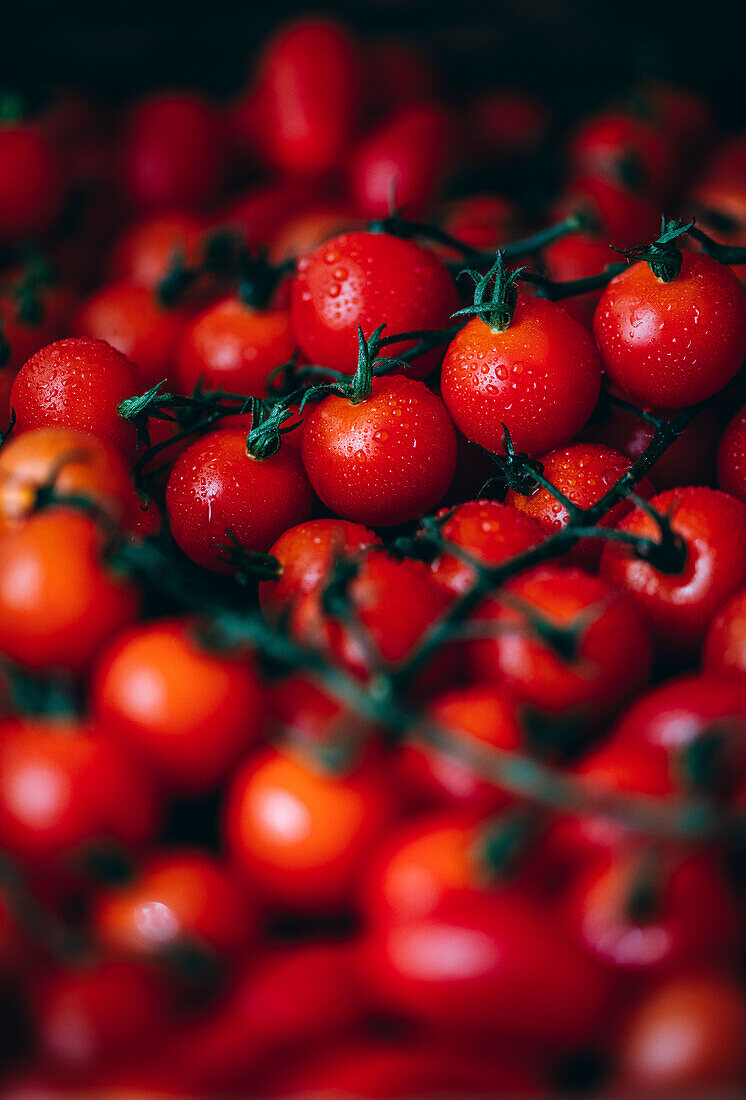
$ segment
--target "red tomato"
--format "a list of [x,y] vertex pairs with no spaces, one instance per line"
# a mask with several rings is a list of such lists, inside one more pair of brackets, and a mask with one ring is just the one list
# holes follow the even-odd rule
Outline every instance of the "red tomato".
[[[724,493],[706,488],[688,487],[666,491],[652,498],[650,504],[657,511],[670,517],[672,531],[685,543],[686,561],[681,572],[664,572],[638,557],[621,543],[607,543],[602,554],[601,572],[607,579],[628,592],[644,618],[660,653],[675,660],[696,656],[712,617],[728,598],[746,583],[746,560],[739,550],[746,536],[746,505]],[[660,536],[656,522],[639,508],[618,524],[620,530],[655,540]]]
[[141,392],[143,384],[136,368],[125,356],[103,341],[80,337],[58,340],[33,355],[19,371],[11,388],[11,402],[16,411],[18,434],[33,429],[57,425],[86,432],[113,445],[128,457],[135,452],[135,434],[130,424],[118,416],[117,407],[120,402]]
[[593,330],[610,380],[640,405],[678,408],[704,400],[717,392],[735,375],[746,354],[746,294],[731,270],[704,254],[684,251],[680,274],[670,282],[661,282],[643,260],[616,276],[603,292],[595,314]]
[[158,773],[169,788],[191,792],[206,791],[216,786],[243,752],[260,738],[263,721],[263,702],[258,676],[248,653],[236,656],[203,648],[192,633],[196,624],[177,619],[137,625],[116,637],[104,652],[95,669],[91,691],[93,708],[101,725]]
[[[349,584],[348,597],[363,627],[368,633],[373,650],[386,665],[394,666],[405,660],[422,636],[442,612],[449,601],[445,592],[433,582],[425,566],[418,562],[407,560],[399,561],[382,550],[374,549],[363,556],[357,573]],[[321,605],[320,585],[297,602],[292,621],[293,628],[301,639],[323,649],[362,678],[372,675],[371,657],[355,634],[339,620],[324,615]]]
[[264,47],[258,65],[258,109],[261,126],[259,137],[263,153],[273,166],[285,172],[321,173],[337,166],[355,124],[359,102],[359,65],[356,47],[346,30],[336,23],[319,19],[305,19],[285,24]]
[[236,862],[256,894],[270,905],[303,913],[336,911],[348,904],[368,853],[393,814],[390,791],[383,772],[376,766],[365,766],[345,775],[324,773],[270,749],[244,764],[232,777],[227,798],[225,821],[226,838]]
[[641,177],[634,183],[642,189],[660,194],[667,193],[673,182],[677,165],[677,145],[663,128],[656,128],[647,121],[619,109],[607,109],[581,121],[571,138],[569,145],[569,159],[574,172],[580,175],[597,174],[608,176],[613,179],[622,178],[626,170],[633,171]]
[[339,206],[326,205],[312,208],[289,219],[275,235],[270,252],[270,258],[273,263],[280,264],[311,253],[331,238],[356,228],[356,219]]
[[307,417],[302,442],[303,463],[314,491],[331,510],[345,518],[375,526],[395,526],[429,511],[440,501],[452,480],[456,465],[456,433],[443,403],[420,380],[397,376],[374,378],[370,395],[358,402],[333,394],[311,409]]
[[269,245],[279,231],[289,219],[304,211],[324,195],[323,188],[316,188],[307,181],[288,180],[255,186],[230,201],[217,212],[211,220],[214,229],[219,232],[227,229],[242,235],[249,244],[255,247]]
[[597,1032],[610,991],[609,981],[600,968],[567,938],[552,917],[516,891],[506,890],[488,896],[472,891],[456,891],[444,897],[436,910],[427,916],[393,921],[371,931],[367,947],[366,976],[383,1005],[399,1013],[461,1033],[493,1035],[566,1048],[586,1042]]
[[605,964],[622,971],[657,974],[670,971],[684,964],[693,965],[725,956],[734,946],[738,924],[735,902],[716,863],[709,856],[695,855],[682,858],[661,856],[661,866],[647,866],[645,853],[637,851],[592,869],[573,886],[565,903],[565,914],[570,931],[587,950]]
[[136,364],[145,388],[172,379],[176,347],[185,324],[183,311],[161,307],[153,293],[144,287],[133,283],[119,282],[101,288],[83,302],[73,321],[73,329],[79,335],[105,341]]
[[0,283],[0,325],[3,338],[9,349],[9,356],[3,366],[3,371],[8,371],[11,380],[23,363],[43,347],[61,336],[66,326],[73,296],[61,287],[44,285],[35,289],[34,294],[41,311],[41,318],[31,323],[24,319],[17,296],[18,281],[4,286]]
[[116,278],[154,291],[171,269],[177,258],[187,267],[194,267],[201,259],[201,245],[202,223],[197,217],[189,213],[164,213],[151,215],[136,222],[119,237],[111,258],[112,275]]
[[214,857],[198,850],[170,849],[150,853],[131,881],[99,891],[94,902],[92,921],[96,942],[114,955],[137,958],[164,957],[181,947],[205,951],[220,958],[230,958],[244,952],[254,941],[256,934],[256,919],[244,888],[234,872]]
[[738,411],[728,424],[720,440],[717,451],[717,479],[719,487],[741,501],[746,502],[746,406]]
[[77,511],[55,508],[36,513],[17,529],[6,532],[0,539],[0,652],[29,669],[63,670],[78,675],[86,670],[102,645],[109,637],[136,617],[139,602],[137,592],[129,581],[110,572],[102,558],[104,536],[90,517]]
[[[600,273],[617,258],[606,241],[585,234],[576,234],[557,239],[543,250],[544,265],[549,277],[557,281],[571,281],[596,275]],[[563,306],[590,330],[592,326],[593,316],[601,291],[591,291],[587,293],[564,299]]]
[[[693,194],[692,199],[697,215],[697,223],[700,228],[723,244],[742,247],[746,244],[746,185],[743,180],[719,182],[706,180]],[[746,264],[732,265],[732,269],[742,282],[746,279]]]
[[186,326],[179,345],[176,369],[176,380],[180,392],[191,393],[201,379],[204,389],[221,389],[230,392],[261,397],[267,397],[267,377],[271,370],[290,359],[297,343],[291,327],[289,311],[279,308],[258,309],[243,304],[238,297],[229,296],[209,306]]
[[[631,601],[616,592],[608,583],[579,569],[545,564],[508,582],[503,600],[498,596],[486,600],[473,618],[479,626],[495,623],[496,635],[469,642],[469,657],[474,674],[486,680],[495,680],[512,690],[519,699],[551,715],[574,714],[586,724],[597,724],[612,715],[622,702],[646,684],[650,667],[650,647],[647,634]],[[532,623],[534,615],[554,629],[578,631],[569,653],[562,656]]]
[[[464,688],[453,688],[438,695],[429,702],[424,720],[446,731],[456,747],[491,748],[515,752],[522,748],[525,738],[515,701],[504,689],[490,685],[474,685]],[[433,802],[457,806],[487,814],[495,812],[513,800],[511,796],[498,786],[483,779],[456,755],[433,748],[412,744],[404,749],[404,773],[414,792]]]
[[660,230],[660,209],[658,204],[648,195],[600,174],[586,174],[572,180],[568,189],[569,205],[575,208],[579,206],[587,207],[600,223],[600,231],[617,249],[629,248],[653,239]]
[[733,674],[740,677],[746,674],[746,591],[742,590],[725,603],[711,623],[706,638],[703,657],[705,666],[708,671],[715,673]]
[[246,549],[266,552],[281,533],[311,516],[312,494],[299,457],[292,448],[286,447],[267,459],[256,459],[247,452],[246,432],[235,429],[212,432],[202,437],[179,456],[169,477],[166,492],[166,505],[173,537],[184,552],[200,565],[218,572],[230,572],[234,569],[225,558],[232,535]]
[[598,396],[601,378],[598,353],[588,331],[562,307],[547,300],[519,295],[512,322],[504,332],[497,332],[477,316],[468,322],[449,346],[443,364],[441,384],[443,399],[459,429],[471,440],[496,453],[503,453],[503,423],[507,426],[516,449],[536,456],[568,441],[587,422]]
[[[518,215],[513,203],[503,196],[485,193],[451,201],[445,208],[441,223],[444,230],[453,237],[475,249],[485,251],[498,249],[517,235]],[[450,257],[454,250],[445,249],[446,253]]]
[[[631,468],[632,462],[630,458],[600,444],[576,443],[566,448],[554,451],[541,458],[544,476],[567,498],[581,508],[586,509],[596,504]],[[568,525],[571,517],[568,508],[546,488],[538,487],[529,497],[510,490],[505,498],[507,504],[536,519],[550,536]],[[572,551],[573,559],[591,569],[599,563],[603,544],[599,539],[584,539]],[[630,501],[622,500],[601,518],[601,526],[613,527],[634,508]],[[654,487],[645,477],[636,488],[637,494],[646,498],[654,495]]]
[[86,433],[62,427],[52,426],[31,431],[10,438],[0,451],[0,532],[5,526],[19,526],[34,509],[39,488],[52,484],[57,494],[81,496],[93,502],[115,521],[120,521],[131,506],[132,487],[127,471],[119,454],[112,446]]
[[446,111],[436,103],[421,103],[403,107],[364,136],[350,153],[349,172],[349,189],[359,215],[369,218],[384,217],[395,207],[402,208],[409,217],[421,214],[430,204],[439,190],[450,161],[451,121]]
[[263,613],[268,620],[277,619],[296,602],[329,576],[336,556],[340,555],[351,556],[356,552],[381,542],[373,532],[361,525],[338,519],[317,519],[293,527],[284,532],[269,551],[280,562],[281,572],[276,580],[264,582],[259,587],[259,597]]
[[[534,518],[519,512],[505,504],[490,500],[467,501],[455,509],[440,529],[443,539],[458,546],[484,565],[496,566],[522,553],[541,542],[545,536],[542,526]],[[475,571],[469,563],[446,550],[433,560],[430,567],[435,580],[454,596],[461,596],[472,587],[475,579]],[[449,509],[442,509],[437,516],[448,515]]]
[[132,847],[152,838],[157,824],[157,804],[150,778],[106,738],[104,730],[67,719],[25,719],[5,720],[0,741],[0,843],[8,851],[28,861],[45,863],[62,855],[81,854],[82,846],[110,839]]
[[739,1089],[746,1069],[746,1049],[742,1040],[746,1029],[746,1002],[741,984],[731,977],[714,972],[674,978],[656,987],[646,995],[631,1019],[621,1048],[621,1073],[623,1090],[652,1090],[655,1094],[680,1095],[699,1090],[711,1092],[722,1087]]
[[164,91],[150,96],[139,103],[130,115],[123,151],[125,176],[128,198],[139,208],[164,210],[181,206],[187,209],[199,208],[215,197],[223,180],[225,156],[223,138],[218,118],[211,105],[203,98],[190,92]]
[[41,130],[20,122],[1,122],[0,127],[0,240],[5,244],[15,244],[37,238],[50,229],[60,209],[64,196],[64,186],[62,172],[54,147]]
[[[352,232],[333,238],[299,261],[292,289],[291,314],[295,334],[308,360],[350,374],[354,374],[358,357],[358,326],[368,338],[379,325],[385,324],[384,337],[403,332],[446,328],[458,304],[456,290],[447,269],[435,254],[411,241],[403,240],[386,233]],[[415,377],[425,377],[437,364],[443,352],[436,348],[418,358],[406,372]],[[395,357],[412,347],[416,341],[401,341],[386,347],[385,355]]]

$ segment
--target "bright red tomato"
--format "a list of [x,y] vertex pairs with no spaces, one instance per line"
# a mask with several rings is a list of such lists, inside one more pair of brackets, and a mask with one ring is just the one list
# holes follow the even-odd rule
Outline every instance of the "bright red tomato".
[[0,651],[26,668],[37,670],[61,670],[78,675],[88,668],[101,646],[112,635],[135,618],[139,607],[138,593],[129,581],[110,570],[102,559],[104,537],[94,520],[80,512],[59,508],[37,512],[18,528],[7,532],[0,539]]
[[503,453],[503,423],[508,427],[516,450],[536,456],[569,441],[588,420],[599,394],[601,378],[599,356],[589,332],[562,307],[547,300],[519,295],[512,322],[504,332],[497,332],[477,316],[469,321],[450,344],[443,362],[441,386],[443,399],[457,426],[467,438],[495,453]]
[[673,181],[677,166],[677,145],[665,129],[655,127],[646,120],[619,109],[608,109],[584,119],[576,129],[569,142],[569,157],[572,168],[578,174],[598,174],[623,179],[625,172],[634,172],[638,177],[633,183],[644,190],[660,194],[667,193]]
[[1,122],[0,127],[0,240],[7,245],[36,239],[50,229],[61,207],[64,195],[64,183],[62,171],[53,145],[41,130],[22,122]]
[[190,792],[207,791],[216,785],[245,750],[260,739],[263,722],[263,701],[258,675],[250,655],[213,652],[199,643],[194,622],[174,619],[136,625],[114,639],[102,655],[96,667],[91,688],[93,707],[99,722],[134,754],[147,762],[168,787]]
[[314,491],[331,510],[344,518],[375,526],[395,526],[430,511],[442,498],[452,480],[456,468],[457,436],[443,403],[420,380],[397,376],[374,378],[370,395],[358,402],[332,394],[311,409],[306,418],[302,444],[303,463]]
[[667,283],[658,279],[646,262],[639,261],[613,279],[604,290],[595,313],[593,329],[608,377],[635,401],[644,406],[678,408],[704,400],[720,390],[736,374],[746,354],[746,293],[730,269],[701,253],[683,252],[680,275]]
[[[644,618],[661,655],[675,659],[690,658],[696,655],[713,616],[730,595],[746,584],[746,560],[739,550],[746,536],[746,505],[722,492],[706,488],[689,487],[670,490],[651,498],[650,506],[670,518],[672,530],[684,543],[687,557],[681,572],[665,572],[638,557],[622,543],[607,543],[602,553],[601,574],[629,593]],[[636,509],[618,524],[620,530],[657,541],[659,537],[658,523],[640,509]]]
[[725,603],[712,621],[707,634],[703,654],[704,664],[707,670],[714,673],[733,674],[737,676],[746,675],[746,591],[742,590]]
[[121,353],[103,341],[82,337],[70,337],[49,345],[32,356],[17,373],[11,391],[11,402],[16,411],[18,433],[54,425],[83,431],[111,443],[128,457],[135,452],[135,435],[131,425],[117,415],[117,407],[120,402],[142,391],[143,383],[135,366]]
[[364,766],[348,774],[330,774],[270,749],[251,760],[234,774],[229,787],[225,819],[225,835],[236,862],[252,888],[267,904],[304,913],[339,910],[349,902],[366,858],[385,825],[392,819],[394,809],[388,784],[379,766]]
[[[551,715],[572,715],[584,724],[597,724],[612,715],[622,703],[646,683],[650,668],[650,646],[647,633],[631,601],[617,592],[604,581],[577,568],[547,564],[513,579],[505,588],[505,597],[496,596],[486,600],[473,618],[481,627],[494,622],[496,635],[469,642],[469,657],[473,673],[482,679],[495,680],[513,691],[520,700]],[[540,624],[543,619],[551,629],[577,632],[567,653],[556,652],[550,637],[543,637]]]
[[721,489],[740,500],[746,502],[746,408],[741,408],[729,422],[720,440],[717,451],[717,482]]
[[[380,324],[385,324],[384,337],[403,332],[447,328],[452,313],[459,307],[454,284],[442,261],[428,249],[386,233],[352,232],[333,238],[299,261],[292,289],[291,314],[295,334],[308,360],[350,374],[354,373],[358,358],[358,326],[368,338]],[[436,348],[418,358],[407,370],[408,375],[420,378],[428,374],[439,362],[443,352]],[[386,347],[384,355],[395,357],[412,347],[415,340],[397,342]]]
[[166,506],[174,539],[184,552],[200,565],[218,572],[234,571],[225,556],[232,536],[246,549],[266,552],[283,531],[309,518],[312,506],[312,494],[299,457],[293,449],[285,446],[272,457],[258,459],[248,454],[245,431],[235,429],[208,433],[179,456],[169,477],[166,492]]

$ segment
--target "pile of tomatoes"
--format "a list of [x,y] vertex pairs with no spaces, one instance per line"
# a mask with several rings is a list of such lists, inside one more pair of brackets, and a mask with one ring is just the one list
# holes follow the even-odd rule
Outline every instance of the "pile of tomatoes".
[[[519,90],[447,96],[427,58],[396,42],[363,43],[329,21],[288,23],[261,48],[247,89],[221,105],[194,91],[159,91],[117,110],[67,91],[30,114],[5,103],[0,151],[0,1097],[469,1097],[736,1094],[746,1078],[745,904],[746,713],[746,136],[720,134],[710,106],[694,92],[653,80],[577,121],[561,142],[549,108]],[[529,210],[514,194],[551,148],[560,185]]]

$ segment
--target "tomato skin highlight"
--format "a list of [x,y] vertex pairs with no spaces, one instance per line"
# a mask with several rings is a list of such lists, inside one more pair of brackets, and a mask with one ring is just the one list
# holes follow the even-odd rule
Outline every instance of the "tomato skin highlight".
[[519,295],[517,307],[511,325],[502,333],[493,332],[479,317],[468,322],[450,344],[443,362],[441,385],[443,399],[458,428],[470,439],[496,454],[503,454],[503,423],[508,427],[515,449],[536,456],[568,442],[588,420],[598,397],[601,381],[600,358],[589,332],[562,307],[547,300]]

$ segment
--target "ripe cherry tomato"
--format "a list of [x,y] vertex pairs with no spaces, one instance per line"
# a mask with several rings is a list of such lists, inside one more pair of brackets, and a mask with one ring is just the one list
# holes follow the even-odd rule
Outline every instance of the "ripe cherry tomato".
[[41,130],[22,122],[1,122],[0,127],[0,240],[5,244],[14,244],[37,238],[50,229],[60,209],[64,196],[64,184],[62,172],[54,146]]
[[[740,551],[741,540],[746,538],[746,505],[722,492],[706,488],[687,487],[667,491],[652,498],[649,504],[661,514],[669,516],[672,530],[685,543],[686,559],[681,572],[664,572],[651,563],[641,559],[622,543],[607,543],[602,554],[601,572],[604,577],[629,593],[644,618],[661,655],[675,659],[690,658],[697,654],[711,619],[728,597],[746,583],[746,561]],[[639,508],[618,524],[620,530],[656,540],[659,534],[657,522]]]
[[[612,715],[618,706],[646,683],[650,667],[650,646],[645,629],[631,601],[616,592],[610,585],[578,568],[544,564],[514,579],[505,587],[505,596],[487,599],[473,617],[479,626],[495,623],[496,635],[469,642],[469,660],[475,676],[496,681],[515,692],[517,698],[551,715],[573,715],[584,724],[596,724]],[[551,637],[542,636],[542,622],[555,630],[576,632],[565,654],[553,648]]]
[[[442,227],[447,233],[475,249],[484,251],[495,250],[518,235],[518,215],[513,203],[503,196],[485,193],[451,201],[445,208],[442,218]],[[446,256],[458,258],[453,249],[445,249]]]
[[169,849],[150,853],[131,882],[99,891],[95,900],[92,921],[96,940],[111,954],[134,958],[163,957],[180,948],[202,950],[222,958],[230,958],[246,951],[254,943],[256,919],[246,891],[234,872],[211,855],[195,850]]
[[43,862],[76,853],[85,845],[111,839],[132,847],[152,838],[158,820],[155,791],[149,776],[109,741],[104,730],[68,719],[6,719],[0,742],[0,841],[5,849],[28,861]]
[[601,377],[598,353],[588,331],[562,307],[547,300],[519,295],[512,322],[504,332],[496,332],[478,316],[469,321],[449,345],[443,364],[441,385],[443,399],[456,424],[466,437],[495,453],[503,453],[503,423],[508,427],[516,450],[536,456],[568,441],[587,421],[598,397]]
[[659,863],[639,851],[610,859],[609,863],[592,869],[573,886],[565,902],[568,927],[582,945],[607,965],[625,971],[659,974],[686,965],[695,965],[727,956],[737,938],[738,918],[734,899],[726,885],[722,871],[710,856],[697,854],[683,858],[661,856]]
[[[696,189],[692,197],[692,203],[697,216],[697,226],[723,244],[742,247],[746,244],[746,186],[742,180],[734,181],[706,181]],[[732,265],[732,269],[743,283],[746,278],[746,264]]]
[[746,672],[746,591],[742,590],[725,603],[711,623],[705,642],[703,657],[706,669],[716,674],[722,673],[743,676]]
[[282,308],[257,309],[243,304],[238,297],[229,296],[211,305],[187,324],[179,344],[176,371],[176,378],[180,393],[191,393],[201,379],[204,389],[222,389],[230,392],[261,397],[267,397],[267,377],[271,370],[290,359],[297,344],[291,325],[289,312]]
[[361,873],[365,859],[386,824],[392,819],[394,807],[384,773],[375,765],[362,767],[346,775],[327,773],[270,749],[249,761],[233,775],[228,791],[225,821],[226,838],[236,862],[256,894],[270,905],[304,913],[344,909]]
[[[545,536],[542,525],[533,518],[506,505],[493,500],[477,500],[464,503],[448,514],[450,509],[442,509],[437,516],[449,516],[440,529],[443,539],[461,548],[484,565],[496,566],[542,542]],[[454,596],[460,596],[472,587],[476,573],[469,563],[446,550],[433,560],[430,567],[434,579]]]
[[288,219],[275,235],[270,252],[270,258],[273,263],[280,264],[312,253],[326,241],[341,234],[358,228],[358,220],[341,206],[331,205],[321,205],[299,213]]
[[53,426],[34,430],[9,439],[0,451],[0,531],[7,526],[18,526],[34,509],[39,488],[52,486],[57,494],[80,496],[93,502],[117,523],[131,507],[132,486],[120,454],[110,445],[84,432],[62,427]]
[[[525,738],[516,703],[505,689],[489,685],[474,685],[464,688],[453,688],[438,695],[429,702],[424,720],[446,731],[457,747],[461,743],[479,748],[494,746],[499,750],[518,751],[523,745]],[[498,786],[483,779],[470,767],[453,754],[415,743],[404,749],[404,773],[414,792],[432,802],[455,806],[488,814],[497,811],[513,799]]]
[[32,297],[41,314],[32,320],[24,316],[23,304],[19,299],[19,285],[23,280],[23,272],[6,284],[0,283],[0,323],[3,338],[9,352],[3,366],[3,371],[8,370],[11,380],[17,371],[33,354],[62,335],[67,325],[69,313],[73,302],[73,295],[61,285],[39,285],[32,290]]
[[[557,281],[571,281],[599,274],[616,259],[607,241],[587,234],[575,234],[560,238],[545,248],[543,254],[545,268],[549,277]],[[563,301],[564,308],[574,316],[590,330],[594,313],[601,291],[590,291],[583,294],[567,298]]]
[[364,136],[350,153],[349,187],[357,211],[367,218],[386,217],[394,206],[403,208],[410,216],[421,214],[430,204],[443,180],[450,161],[451,121],[446,111],[435,103],[421,103],[403,107]]
[[199,208],[214,198],[223,180],[225,155],[220,124],[212,107],[205,99],[188,92],[166,91],[152,95],[138,104],[129,118],[123,153],[125,178],[128,198],[137,207],[150,210],[166,210],[183,206],[187,209]]
[[283,533],[270,549],[270,553],[280,561],[281,571],[277,579],[262,583],[258,591],[263,614],[270,620],[278,618],[300,598],[312,591],[319,583],[330,576],[335,557],[341,555],[347,556],[381,542],[374,533],[360,524],[334,519],[317,519],[293,527]]
[[551,1046],[570,1047],[586,1042],[597,1032],[610,991],[609,980],[597,964],[571,942],[550,916],[516,890],[507,889],[488,895],[473,891],[455,891],[444,897],[435,911],[426,916],[392,921],[371,930],[367,946],[365,972],[374,993],[387,1008],[458,1034],[498,1035]]
[[608,109],[584,119],[576,129],[569,142],[569,157],[572,168],[578,175],[599,174],[623,180],[626,172],[634,172],[637,177],[632,182],[641,189],[659,194],[667,193],[673,182],[677,166],[677,145],[665,129],[655,127],[645,120],[620,109]]
[[73,329],[79,335],[105,341],[135,364],[146,388],[172,378],[176,348],[185,324],[185,317],[181,310],[163,308],[151,290],[133,283],[117,282],[101,288],[83,302],[73,321]]
[[170,271],[177,259],[187,267],[194,267],[201,259],[201,246],[202,224],[199,218],[189,213],[167,213],[148,216],[136,222],[123,232],[117,241],[111,259],[112,276],[116,279],[154,290]]
[[728,424],[720,440],[717,451],[717,481],[720,488],[741,501],[746,502],[746,408],[741,408]]
[[117,415],[117,407],[120,402],[141,392],[143,384],[136,368],[125,356],[103,341],[82,337],[58,340],[33,355],[18,372],[11,390],[11,402],[16,411],[18,434],[32,429],[57,425],[86,432],[112,444],[127,456],[134,454],[135,434],[131,425]]
[[356,47],[346,30],[336,23],[319,19],[307,19],[286,24],[264,47],[258,65],[257,85],[258,99],[256,106],[260,125],[259,139],[262,151],[274,167],[289,173],[320,173],[336,167],[353,129],[359,105],[359,65]]
[[704,400],[720,390],[735,375],[746,354],[746,294],[731,270],[702,253],[683,252],[681,273],[670,282],[660,281],[645,261],[639,261],[613,279],[604,290],[595,313],[593,329],[608,377],[635,401],[644,406],[678,408]]
[[[447,595],[431,578],[426,567],[419,562],[408,560],[399,561],[382,550],[374,549],[362,556],[358,570],[348,587],[347,594],[351,605],[369,636],[373,649],[387,665],[394,666],[403,661],[449,602]],[[361,677],[366,678],[376,670],[371,667],[371,656],[361,644],[360,639],[341,621],[324,614],[321,602],[321,584],[297,602],[291,625],[301,639],[323,649]]]
[[92,518],[77,511],[55,508],[32,515],[19,529],[7,531],[0,539],[0,651],[26,668],[60,670],[78,674],[86,670],[103,643],[113,634],[135,618],[138,610],[138,593],[129,581],[112,573],[102,559],[104,536]]
[[174,539],[184,552],[197,563],[218,572],[234,571],[225,556],[232,536],[246,549],[266,552],[283,531],[309,518],[312,506],[312,494],[299,457],[292,448],[284,446],[274,456],[259,460],[247,453],[246,432],[234,429],[212,432],[202,437],[179,456],[169,477],[166,493],[166,506]]
[[[633,463],[630,458],[600,444],[574,444],[541,457],[544,476],[567,498],[581,508],[586,509],[592,506],[627,473]],[[538,487],[529,497],[510,490],[506,498],[507,504],[536,519],[548,534],[553,534],[567,526],[571,518],[568,508],[546,488]],[[573,559],[591,569],[598,565],[603,545],[599,539],[584,539],[572,551]],[[634,508],[630,501],[621,500],[601,518],[601,526],[613,527]],[[647,498],[654,494],[654,487],[645,477],[636,488],[637,495]]]
[[[358,326],[368,338],[379,325],[385,324],[384,336],[405,332],[446,328],[459,303],[454,284],[442,261],[432,252],[416,244],[385,233],[350,232],[326,242],[310,255],[300,258],[292,288],[291,312],[294,331],[304,353],[310,361],[350,374],[354,373],[358,358]],[[410,376],[422,378],[439,363],[442,351],[436,348],[419,357],[406,371]],[[386,347],[385,355],[395,357],[412,347],[415,340],[395,342]]]
[[135,755],[146,761],[169,788],[190,792],[209,791],[226,775],[230,767],[262,735],[263,703],[258,677],[250,655],[213,652],[199,643],[194,622],[175,619],[136,625],[113,639],[96,665],[91,689],[92,703],[99,722]]
[[746,1067],[746,1053],[742,1038],[746,1030],[746,1003],[741,984],[725,974],[703,972],[673,978],[648,992],[632,1017],[622,1043],[621,1056],[622,1088],[682,1095],[694,1090],[740,1087]]
[[572,180],[569,185],[567,198],[562,205],[562,212],[567,213],[569,209],[586,209],[598,224],[600,233],[616,248],[630,248],[653,239],[660,229],[660,205],[646,193],[602,174],[585,174]]
[[358,402],[332,394],[312,408],[306,419],[302,444],[303,463],[314,491],[331,510],[344,518],[375,526],[395,526],[429,511],[440,501],[452,480],[456,465],[456,433],[443,403],[419,380],[399,376],[373,378],[371,394]]

